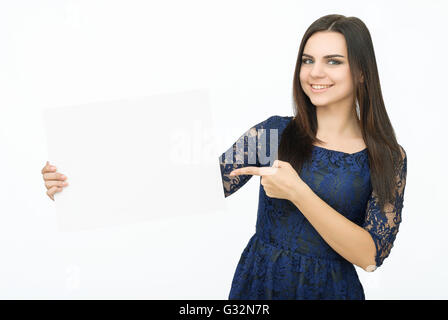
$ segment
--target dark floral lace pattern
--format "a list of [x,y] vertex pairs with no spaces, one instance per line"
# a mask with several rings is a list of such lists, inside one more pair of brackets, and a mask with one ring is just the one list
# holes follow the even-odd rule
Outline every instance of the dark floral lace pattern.
[[[229,299],[365,299],[364,292],[353,264],[346,260],[329,246],[295,205],[287,200],[268,197],[260,183],[256,231],[249,241],[240,258],[232,283]],[[406,171],[406,160],[401,168],[399,187],[395,203],[389,205],[390,212],[386,214],[387,219],[383,218],[372,193],[367,149],[351,154],[314,146],[311,161],[305,163],[299,175],[319,197],[348,219],[368,230],[374,240],[378,250],[376,261],[378,267],[388,255],[400,223]],[[229,173],[236,168],[248,166],[269,166],[266,155],[269,154],[271,163],[276,157],[277,147],[284,129],[292,117],[273,116],[251,128],[220,157],[220,164],[224,194],[226,198],[244,185],[252,176],[229,177]]]
[[396,169],[395,179],[396,183],[396,191],[393,203],[387,203],[383,213],[378,204],[378,199],[375,191],[372,191],[367,204],[366,217],[363,227],[365,229],[370,233],[374,241],[376,248],[376,258],[375,256],[376,267],[381,266],[385,258],[389,256],[398,231],[402,219],[401,215],[404,204],[404,194],[406,182],[407,170],[407,156],[405,150],[400,145],[402,158]]
[[222,177],[224,193],[226,198],[243,186],[253,176],[249,175],[242,175],[233,177],[229,176],[230,172],[236,169],[248,166],[267,166],[275,160],[276,153],[270,153],[271,147],[277,151],[273,144],[278,144],[278,128],[272,126],[272,121],[279,120],[280,117],[274,116],[260,123],[246,131],[226,152],[221,155],[220,160],[220,166]]

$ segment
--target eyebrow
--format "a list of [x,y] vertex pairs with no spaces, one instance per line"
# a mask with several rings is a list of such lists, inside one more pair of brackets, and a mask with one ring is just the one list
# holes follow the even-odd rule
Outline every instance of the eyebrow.
[[[337,54],[333,54],[331,55],[327,55],[323,57],[326,58],[340,57],[344,58],[344,56]],[[313,56],[303,53],[302,56],[306,56],[311,58],[315,58]]]

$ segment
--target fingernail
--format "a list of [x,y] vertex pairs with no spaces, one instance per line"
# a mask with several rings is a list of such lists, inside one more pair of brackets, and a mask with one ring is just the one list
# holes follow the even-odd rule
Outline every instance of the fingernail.
[[53,165],[52,167],[51,165],[50,170],[55,170],[56,169]]
[[232,171],[230,174],[230,176],[234,176],[236,174]]
[[66,186],[69,184],[66,182],[64,182],[63,185]]

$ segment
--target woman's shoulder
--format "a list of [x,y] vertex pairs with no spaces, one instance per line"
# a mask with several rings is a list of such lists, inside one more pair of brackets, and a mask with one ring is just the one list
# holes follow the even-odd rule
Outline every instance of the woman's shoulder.
[[404,148],[401,144],[398,144],[400,151],[400,155],[402,156],[398,158],[398,168],[399,168],[406,171],[407,169],[407,154]]
[[398,144],[398,146],[399,146],[402,158],[403,159],[407,158],[407,156],[406,152],[404,148],[401,144]]
[[290,116],[272,115],[262,122],[257,125],[259,128],[266,129],[284,129],[286,126],[294,117]]

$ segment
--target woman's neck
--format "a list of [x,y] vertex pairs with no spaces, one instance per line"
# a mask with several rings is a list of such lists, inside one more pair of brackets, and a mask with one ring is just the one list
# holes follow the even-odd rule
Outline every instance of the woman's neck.
[[343,107],[331,107],[323,106],[321,107],[316,107],[316,113],[318,125],[317,136],[320,139],[326,141],[331,141],[337,139],[351,139],[362,138],[362,134],[360,126],[360,122],[357,116],[355,108]]

